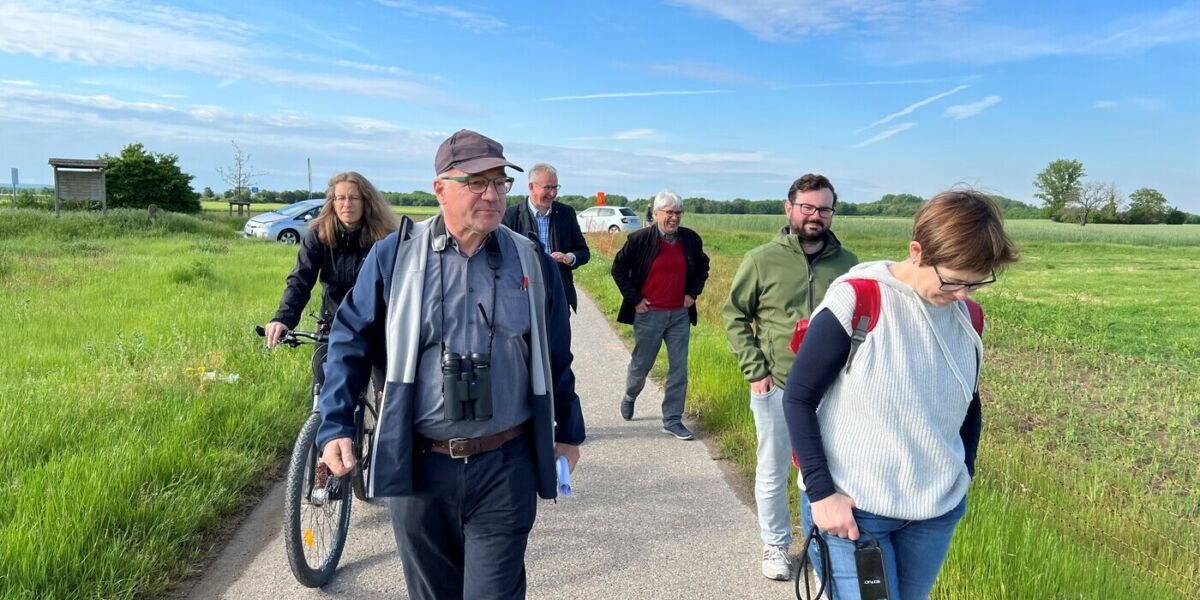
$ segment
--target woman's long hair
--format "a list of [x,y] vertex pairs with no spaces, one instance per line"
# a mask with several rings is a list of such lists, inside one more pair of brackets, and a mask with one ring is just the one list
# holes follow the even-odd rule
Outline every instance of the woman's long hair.
[[332,249],[337,247],[339,221],[334,208],[335,187],[339,183],[348,182],[356,185],[363,200],[363,212],[360,229],[359,241],[360,247],[367,248],[398,229],[399,223],[398,217],[387,205],[378,189],[365,176],[353,171],[337,173],[330,178],[326,193],[326,198],[318,215],[308,226],[315,229],[321,242]]

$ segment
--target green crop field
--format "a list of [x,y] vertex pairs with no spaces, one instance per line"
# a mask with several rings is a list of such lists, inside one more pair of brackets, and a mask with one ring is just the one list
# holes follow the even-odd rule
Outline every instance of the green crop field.
[[[1012,221],[1008,227],[1022,250],[1022,261],[1001,275],[999,283],[976,295],[990,315],[984,381],[984,431],[968,515],[961,526],[933,596],[942,599],[1042,598],[1158,598],[1200,596],[1200,394],[1200,304],[1195,299],[1200,279],[1200,228],[1189,226],[1076,226],[1037,221]],[[701,232],[714,266],[705,292],[699,300],[701,324],[692,330],[688,411],[749,480],[753,477],[755,438],[746,389],[726,342],[719,312],[742,254],[768,239],[785,222],[781,216],[687,215],[684,224]],[[840,239],[864,260],[902,257],[911,221],[898,219],[837,218],[834,228]],[[610,258],[624,241],[624,235],[589,234],[594,258],[576,277],[612,319],[620,298],[609,274]],[[666,368],[664,355],[655,369]]]
[[[209,212],[198,217],[164,214],[151,223],[143,211],[115,210],[106,215],[0,209],[0,309],[10,343],[0,363],[0,394],[6,414],[0,425],[0,467],[8,475],[0,488],[0,598],[156,598],[191,571],[206,552],[225,541],[221,531],[240,507],[253,503],[287,451],[308,408],[306,350],[265,352],[251,328],[272,316],[296,248],[237,236],[244,219]],[[1194,300],[1200,255],[1200,227],[1065,228],[1050,223],[1018,222],[1012,228],[1023,248],[1023,260],[980,298],[991,317],[985,378],[985,430],[971,505],[937,589],[937,598],[1186,597],[1200,594],[1200,478],[1195,457],[1200,451],[1200,386],[1200,305]],[[747,473],[752,469],[754,437],[744,389],[718,323],[718,309],[742,253],[765,240],[783,219],[687,215],[687,224],[700,229],[714,258],[714,273],[700,302],[702,324],[694,331],[689,408],[726,457]],[[896,255],[908,234],[905,221],[839,218],[835,230],[864,260]],[[623,236],[593,235],[594,263],[580,271],[580,280],[611,316],[617,300],[607,263]]]

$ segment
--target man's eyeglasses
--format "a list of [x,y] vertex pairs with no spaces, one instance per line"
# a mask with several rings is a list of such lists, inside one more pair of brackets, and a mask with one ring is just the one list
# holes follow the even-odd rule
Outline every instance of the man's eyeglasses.
[[836,209],[831,207],[820,207],[813,205],[802,203],[797,203],[788,201],[804,215],[810,215],[817,213],[823,218],[830,218],[836,211]]
[[994,270],[986,280],[975,282],[963,282],[947,281],[943,279],[936,265],[933,268],[940,283],[940,290],[947,292],[956,292],[962,290],[972,291],[986,286],[996,282]]
[[475,176],[443,176],[439,179],[454,181],[465,184],[470,192],[477,194],[483,194],[489,185],[493,186],[497,193],[501,194],[505,194],[509,192],[514,182],[514,178],[510,177],[501,177],[489,181],[487,178]]
[[548,185],[534,184],[541,188],[545,191],[554,193],[558,193],[562,186],[560,185]]
[[684,211],[680,210],[669,210],[661,209],[657,212],[665,213],[668,217],[673,217],[680,218]]

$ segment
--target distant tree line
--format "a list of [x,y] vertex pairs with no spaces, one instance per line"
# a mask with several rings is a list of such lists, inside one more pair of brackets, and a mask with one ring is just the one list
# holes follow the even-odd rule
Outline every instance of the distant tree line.
[[[148,152],[141,143],[136,142],[124,147],[118,155],[103,154],[99,158],[109,161],[106,176],[109,207],[145,208],[153,203],[163,210],[178,212],[197,212],[201,209],[200,200],[230,199],[238,196],[256,203],[290,203],[310,198],[323,198],[324,190],[262,190],[251,194],[248,188],[260,174],[249,163],[250,158],[234,143],[234,163],[230,169],[217,169],[232,187],[219,195],[209,186],[197,194],[191,186],[192,176],[179,169],[177,155]],[[991,195],[1007,219],[1044,218],[1084,225],[1091,223],[1167,224],[1200,223],[1200,215],[1192,215],[1170,205],[1164,195],[1152,187],[1138,188],[1126,198],[1113,182],[1085,180],[1087,173],[1079,160],[1060,159],[1052,162],[1035,177],[1034,184],[1044,205],[1040,208],[998,195]],[[838,214],[846,216],[876,216],[911,217],[926,198],[906,193],[883,195],[879,200],[860,203],[838,202]],[[684,210],[693,213],[728,214],[782,214],[784,200],[716,200],[700,197],[684,198]],[[429,191],[383,192],[386,203],[399,206],[437,206],[436,198]],[[608,205],[631,207],[643,215],[652,198],[630,198],[617,194],[606,194]],[[30,190],[19,190],[13,202],[19,206],[42,206],[46,192],[53,192],[48,188],[40,195]],[[562,195],[557,199],[579,211],[596,204],[596,195]],[[525,194],[509,194],[509,205],[527,201]]]
[[1052,162],[1035,177],[1034,185],[1040,191],[1035,195],[1043,201],[1042,216],[1056,221],[1077,223],[1082,226],[1091,223],[1134,224],[1169,224],[1200,223],[1200,215],[1192,215],[1170,205],[1164,195],[1154,188],[1143,187],[1132,192],[1126,199],[1114,182],[1084,180],[1087,174],[1081,162],[1077,160],[1060,159]]

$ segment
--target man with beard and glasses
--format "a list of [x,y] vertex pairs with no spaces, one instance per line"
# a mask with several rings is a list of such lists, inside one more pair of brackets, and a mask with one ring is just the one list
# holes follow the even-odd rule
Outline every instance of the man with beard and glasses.
[[792,449],[783,410],[784,391],[795,355],[789,345],[797,320],[808,318],[832,282],[859,262],[855,255],[843,247],[830,228],[838,197],[828,178],[818,174],[807,174],[792,183],[784,207],[789,222],[773,240],[747,253],[732,281],[730,296],[722,311],[730,346],[750,387],[750,404],[757,432],[757,458],[755,494],[763,545],[761,568],[765,578],[787,581],[791,576],[791,562],[788,551],[791,540],[791,522],[788,489]]

